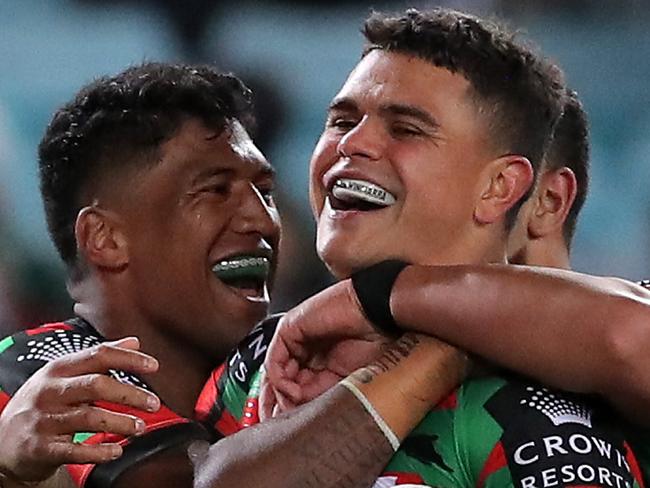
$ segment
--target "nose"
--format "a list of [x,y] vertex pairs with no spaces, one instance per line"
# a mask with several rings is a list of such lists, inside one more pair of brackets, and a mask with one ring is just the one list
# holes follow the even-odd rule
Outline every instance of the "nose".
[[381,125],[366,115],[352,128],[342,136],[337,145],[337,152],[344,157],[360,157],[372,160],[376,160],[380,158],[387,139],[383,133]]
[[280,230],[280,221],[277,209],[272,205],[268,203],[254,184],[248,183],[240,200],[233,223],[234,231],[245,234],[257,233],[273,242],[278,239]]

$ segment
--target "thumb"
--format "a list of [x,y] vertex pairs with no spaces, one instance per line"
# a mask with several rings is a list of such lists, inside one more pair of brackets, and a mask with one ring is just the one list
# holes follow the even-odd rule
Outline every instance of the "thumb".
[[114,341],[107,342],[109,345],[125,349],[136,350],[140,350],[140,342],[138,338],[134,336],[125,337]]
[[267,419],[272,417],[272,412],[276,402],[275,396],[272,387],[268,381],[264,367],[262,367],[261,383],[259,396],[258,409],[261,423]]

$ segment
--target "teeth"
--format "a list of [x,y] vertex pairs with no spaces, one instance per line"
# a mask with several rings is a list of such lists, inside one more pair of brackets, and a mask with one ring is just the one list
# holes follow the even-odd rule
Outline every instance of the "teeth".
[[388,206],[394,204],[396,200],[392,194],[383,188],[367,181],[352,179],[337,179],[332,190],[332,194],[339,199],[349,201],[353,199],[358,199],[373,204],[384,206]]
[[242,268],[267,268],[270,264],[269,259],[265,257],[242,257],[220,261],[211,270],[216,273],[225,272]]

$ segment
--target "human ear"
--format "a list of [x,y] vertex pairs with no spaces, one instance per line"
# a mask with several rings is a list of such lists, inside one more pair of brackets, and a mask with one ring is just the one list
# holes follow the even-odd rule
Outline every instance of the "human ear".
[[95,205],[82,208],[79,212],[75,224],[75,235],[78,252],[89,265],[99,267],[118,270],[128,264],[128,249],[127,240],[121,228],[119,216],[113,212]]
[[481,193],[474,209],[474,219],[481,224],[490,224],[504,217],[509,209],[513,207],[526,193],[532,185],[534,177],[532,166],[529,160],[523,156],[513,155],[507,155],[490,162],[485,171],[485,182]]
[[575,199],[577,191],[577,181],[574,173],[569,167],[563,167],[546,171],[541,177],[533,208],[528,221],[528,232],[531,238],[540,238],[558,231],[562,231],[564,224]]

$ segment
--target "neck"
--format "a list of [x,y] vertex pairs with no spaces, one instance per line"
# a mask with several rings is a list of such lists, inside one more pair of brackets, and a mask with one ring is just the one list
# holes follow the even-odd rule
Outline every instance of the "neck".
[[562,236],[558,236],[553,238],[543,238],[530,241],[526,246],[525,255],[525,263],[530,265],[550,267],[564,269],[570,269],[570,262],[569,251]]
[[75,300],[74,311],[76,315],[88,321],[108,340],[114,340],[127,336],[138,336],[141,351],[153,356],[159,361],[160,367],[156,373],[141,378],[148,383],[160,397],[163,403],[177,413],[191,419],[197,398],[211,371],[221,359],[213,357],[209,358],[184,344],[172,335],[164,332],[168,328],[163,324],[154,323],[142,315],[122,297],[103,293],[98,283],[83,283],[70,286],[71,295]]

